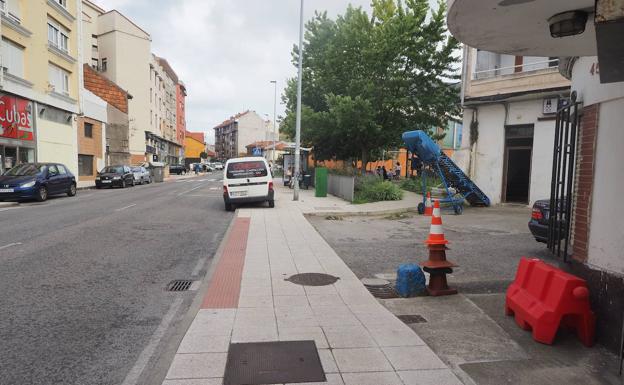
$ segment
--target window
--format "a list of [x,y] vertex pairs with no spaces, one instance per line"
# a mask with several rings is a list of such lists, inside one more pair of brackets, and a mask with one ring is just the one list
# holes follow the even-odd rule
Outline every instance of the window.
[[0,12],[5,15],[6,15],[12,20],[20,24],[20,12],[18,0],[0,0]]
[[54,92],[65,94],[69,94],[69,73],[66,71],[52,64],[49,64],[49,82],[52,87]]
[[106,72],[107,70],[107,58],[102,58],[101,61],[101,70],[102,72]]
[[92,138],[93,136],[93,124],[86,122],[84,124],[84,136],[87,138]]
[[48,22],[48,40],[49,44],[67,53],[69,49],[69,31],[65,28],[61,26],[53,20],[49,19]]
[[99,64],[99,60],[96,58],[92,58],[91,61],[91,67],[95,70],[97,71],[98,69]]
[[151,87],[150,90],[150,103],[153,102],[153,91]]
[[22,78],[24,77],[24,49],[16,44],[8,40],[3,38],[2,41],[2,55],[3,59],[2,63],[4,68],[6,68],[8,73]]
[[50,165],[48,168],[48,175],[53,176],[55,176],[59,174],[57,167],[54,165]]
[[66,175],[67,173],[67,171],[63,165],[58,164],[57,166],[59,174],[62,175]]
[[54,0],[55,3],[57,3],[63,7],[67,8],[66,7],[66,0]]
[[91,155],[85,155],[79,154],[78,157],[78,162],[79,176],[92,176],[94,175],[93,168],[93,156]]

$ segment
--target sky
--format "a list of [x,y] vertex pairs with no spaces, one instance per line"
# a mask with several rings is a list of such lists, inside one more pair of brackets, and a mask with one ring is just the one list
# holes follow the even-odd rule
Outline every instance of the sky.
[[[277,116],[283,115],[284,111],[280,96],[288,78],[296,76],[296,69],[291,62],[291,50],[298,41],[299,27],[299,0],[95,0],[96,4],[107,10],[117,9],[152,35],[152,52],[167,59],[187,87],[186,111],[187,131],[205,131],[207,143],[214,143],[214,134],[212,128],[236,113],[250,109],[269,119],[273,120],[274,86],[270,81],[277,80]],[[349,3],[370,10],[370,0],[305,0],[304,20],[310,19],[316,10],[326,10],[331,17],[344,13]]]

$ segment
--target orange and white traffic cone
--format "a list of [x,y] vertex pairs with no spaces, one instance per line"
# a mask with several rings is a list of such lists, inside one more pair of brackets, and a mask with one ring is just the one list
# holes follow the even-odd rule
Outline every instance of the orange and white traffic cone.
[[428,247],[429,251],[429,260],[420,263],[424,271],[430,274],[427,290],[431,296],[436,296],[456,294],[458,290],[449,288],[447,282],[446,275],[453,272],[452,268],[458,266],[452,262],[447,260],[445,253],[447,248],[446,246],[449,242],[445,239],[441,215],[439,200],[435,200],[434,205],[429,236],[425,243]]
[[431,199],[431,195],[430,192],[427,192],[426,197],[425,203],[424,214],[426,216],[432,216],[433,210]]

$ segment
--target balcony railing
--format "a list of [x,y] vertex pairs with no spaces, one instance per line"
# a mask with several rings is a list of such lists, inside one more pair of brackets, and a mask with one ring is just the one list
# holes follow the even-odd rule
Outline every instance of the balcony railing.
[[473,80],[487,79],[507,75],[516,75],[541,70],[550,70],[547,72],[554,72],[558,71],[558,67],[559,59],[556,58],[548,60],[521,64],[512,66],[502,67],[497,67],[473,72]]

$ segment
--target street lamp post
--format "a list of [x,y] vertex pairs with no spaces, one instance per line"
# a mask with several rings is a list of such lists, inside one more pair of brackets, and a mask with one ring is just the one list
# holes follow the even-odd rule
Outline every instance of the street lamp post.
[[276,155],[275,157],[276,149],[276,138],[277,134],[276,127],[276,107],[277,85],[277,81],[275,80],[271,80],[270,83],[274,84],[274,104],[273,125],[273,150],[272,159],[274,167],[275,167],[275,161]]
[[299,201],[299,181],[300,159],[300,145],[301,123],[301,108],[302,74],[303,48],[303,22],[304,0],[301,0],[300,5],[300,15],[299,38],[299,47],[298,70],[297,96],[296,119],[295,157],[295,163],[294,178],[295,176],[293,201]]

